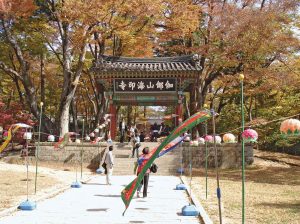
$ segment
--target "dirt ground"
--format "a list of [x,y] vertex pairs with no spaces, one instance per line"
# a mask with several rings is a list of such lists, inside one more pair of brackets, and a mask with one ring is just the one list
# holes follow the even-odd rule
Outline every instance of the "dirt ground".
[[[300,167],[295,165],[288,165],[292,163],[297,162],[298,158],[280,154],[278,155],[263,153],[264,158],[272,157],[272,160],[261,159],[256,157],[254,164],[246,168],[246,192],[245,196],[246,200],[245,211],[247,224],[275,224],[283,223],[296,224],[300,223]],[[220,186],[222,195],[221,200],[223,222],[230,224],[241,223],[242,217],[242,212],[241,208],[242,202],[242,198],[241,169],[233,169],[229,170],[220,170]],[[219,223],[218,208],[218,203],[216,193],[217,184],[215,170],[209,170],[208,181],[208,197],[206,200],[205,177],[205,173],[204,169],[193,170],[192,186],[192,190],[212,219],[215,223]],[[190,180],[187,176],[185,180]],[[280,157],[284,158],[283,162]],[[287,160],[289,164],[285,163]]]
[[[35,180],[35,166],[29,166],[29,199],[33,201],[51,194],[52,193],[68,186],[76,179],[76,175],[74,166],[65,166],[53,163],[40,163],[40,167],[38,168],[37,189],[37,194],[34,194]],[[12,207],[19,205],[22,201],[26,200],[27,185],[27,181],[26,170],[25,162],[23,160],[23,164],[11,164],[0,162],[0,211]],[[83,178],[88,178],[91,174],[88,169],[83,169]],[[78,166],[78,179],[80,179],[80,169]]]

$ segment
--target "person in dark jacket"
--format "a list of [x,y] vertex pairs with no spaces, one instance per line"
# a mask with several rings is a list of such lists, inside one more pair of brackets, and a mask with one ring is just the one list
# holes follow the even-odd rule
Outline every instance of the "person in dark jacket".
[[127,124],[126,126],[125,122],[123,118],[122,120],[119,124],[120,138],[120,143],[123,143],[125,138],[125,135],[127,131]]

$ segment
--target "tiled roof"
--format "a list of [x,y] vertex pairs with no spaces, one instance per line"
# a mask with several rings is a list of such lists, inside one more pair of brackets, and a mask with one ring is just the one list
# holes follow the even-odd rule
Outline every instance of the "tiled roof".
[[187,56],[169,57],[143,58],[118,57],[108,56],[102,56],[101,59],[96,62],[91,69],[93,71],[97,73],[106,74],[117,74],[124,73],[122,74],[135,73],[162,73],[164,74],[170,72],[176,72],[193,73],[197,72],[201,70],[201,66],[197,64],[192,54]]

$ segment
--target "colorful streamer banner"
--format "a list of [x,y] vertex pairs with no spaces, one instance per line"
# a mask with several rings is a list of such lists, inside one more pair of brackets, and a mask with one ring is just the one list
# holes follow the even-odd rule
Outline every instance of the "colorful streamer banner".
[[13,133],[14,133],[20,128],[32,128],[32,127],[26,124],[22,123],[19,123],[11,125],[8,131],[7,137],[3,144],[0,147],[0,153],[5,149],[11,140],[12,138]]
[[8,134],[6,139],[2,145],[0,147],[0,153],[5,149],[11,140],[12,136],[12,132],[13,133],[19,129],[21,127],[17,126],[16,125],[13,129],[13,126],[11,126],[8,131]]
[[70,137],[73,135],[80,135],[74,132],[69,132],[67,133],[61,138],[59,140],[55,145],[54,143],[54,149],[60,149],[64,148],[65,145],[70,141]]
[[[144,159],[148,160],[137,177],[130,183],[125,187],[121,193],[121,197],[125,205],[125,209],[123,213],[123,215],[124,215],[129,206],[132,199],[134,195],[144,176],[146,172],[150,167],[154,161],[167,146],[170,143],[176,138],[183,134],[188,130],[191,129],[200,123],[205,121],[209,119],[213,115],[208,111],[203,111],[196,113],[185,121],[179,126],[160,144],[156,150],[153,150],[153,154]],[[161,154],[162,155],[166,153]]]

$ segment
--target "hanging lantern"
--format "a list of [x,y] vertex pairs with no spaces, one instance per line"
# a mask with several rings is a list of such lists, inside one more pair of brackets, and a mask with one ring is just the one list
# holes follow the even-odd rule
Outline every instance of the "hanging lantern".
[[80,139],[76,139],[75,142],[76,143],[81,143]]
[[94,132],[93,132],[88,135],[91,137],[95,137],[95,136]]
[[53,135],[49,135],[47,139],[48,139],[48,142],[54,142],[55,140],[55,136]]
[[99,129],[97,127],[94,131],[95,133],[99,133]]
[[221,144],[222,140],[223,139],[219,136],[215,136],[216,144]]
[[205,139],[201,137],[198,138],[198,143],[202,145],[205,144]]
[[228,134],[223,135],[223,139],[224,143],[235,143],[235,136],[232,134],[230,133],[226,133]]
[[87,135],[85,138],[86,141],[90,141],[90,136]]
[[258,135],[256,131],[252,129],[248,129],[246,130],[242,133],[242,137],[245,143],[246,142],[256,142],[258,138]]
[[300,133],[300,121],[296,119],[289,119],[285,120],[281,123],[280,130],[282,134],[289,135],[299,135]]
[[30,132],[25,132],[23,136],[23,139],[27,140],[31,140],[32,138],[32,133]]
[[210,135],[206,135],[205,137],[205,141],[211,143],[213,143],[213,136]]
[[198,146],[198,141],[190,141],[190,146]]

